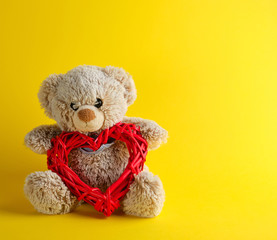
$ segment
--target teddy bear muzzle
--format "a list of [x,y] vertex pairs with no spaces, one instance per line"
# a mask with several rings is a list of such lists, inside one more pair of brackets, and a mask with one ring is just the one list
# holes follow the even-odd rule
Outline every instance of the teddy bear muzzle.
[[79,107],[79,109],[74,113],[73,120],[75,126],[78,131],[85,132],[93,132],[98,130],[102,127],[104,120],[104,116],[103,112],[96,108],[96,107],[88,105],[84,105],[84,106]]

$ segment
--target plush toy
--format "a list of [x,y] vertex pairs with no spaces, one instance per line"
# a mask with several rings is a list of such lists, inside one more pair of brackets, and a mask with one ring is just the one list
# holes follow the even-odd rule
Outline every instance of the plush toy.
[[[53,147],[53,139],[65,132],[77,132],[95,139],[104,131],[111,128],[119,123],[126,123],[139,128],[141,136],[148,142],[148,150],[156,149],[167,140],[167,132],[153,121],[140,118],[125,116],[127,109],[136,99],[136,91],[134,82],[131,76],[121,68],[109,67],[104,68],[93,66],[79,66],[64,74],[52,74],[43,82],[38,95],[41,105],[45,110],[46,115],[58,122],[54,125],[43,125],[34,129],[25,136],[25,145],[36,153],[43,154],[49,153]],[[68,156],[68,165],[87,186],[98,188],[104,193],[110,185],[117,181],[126,168],[130,155],[125,142],[111,138],[98,149],[94,151],[90,148],[82,147],[73,149]],[[73,194],[58,174],[53,171],[49,171],[31,173],[26,179],[24,187],[25,194],[37,211],[46,214],[63,214],[71,212],[84,201]],[[152,174],[145,164],[143,170],[133,177],[133,179],[120,203],[120,207],[124,213],[141,217],[153,217],[159,214],[163,206],[165,196],[162,183],[158,176]]]

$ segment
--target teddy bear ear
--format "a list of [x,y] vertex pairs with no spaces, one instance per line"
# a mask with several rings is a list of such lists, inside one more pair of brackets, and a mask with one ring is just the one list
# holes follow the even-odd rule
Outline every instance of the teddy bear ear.
[[56,93],[56,91],[58,84],[59,80],[62,78],[62,74],[53,74],[43,81],[38,94],[38,97],[42,107],[43,108],[45,109],[45,113],[51,118],[53,117],[52,115],[51,102]]
[[125,93],[124,96],[127,100],[127,104],[130,105],[134,102],[137,96],[136,91],[135,85],[131,75],[121,68],[110,66],[108,66],[103,69],[103,70],[108,76],[112,77],[118,81],[123,85],[125,89]]

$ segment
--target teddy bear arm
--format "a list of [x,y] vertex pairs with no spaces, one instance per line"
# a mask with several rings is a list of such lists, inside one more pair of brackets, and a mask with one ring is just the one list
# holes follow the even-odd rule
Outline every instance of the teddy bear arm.
[[135,125],[139,126],[143,137],[145,138],[148,143],[148,148],[149,150],[153,150],[159,147],[162,143],[166,143],[167,142],[168,132],[160,126],[155,122],[154,121],[140,118],[132,117],[124,117],[123,121],[122,122],[135,124]]
[[56,125],[43,125],[36,128],[35,128],[26,135],[24,141],[25,145],[29,148],[36,153],[41,154],[46,154],[48,150],[52,147],[51,142],[51,138],[55,137],[61,133],[63,131]]

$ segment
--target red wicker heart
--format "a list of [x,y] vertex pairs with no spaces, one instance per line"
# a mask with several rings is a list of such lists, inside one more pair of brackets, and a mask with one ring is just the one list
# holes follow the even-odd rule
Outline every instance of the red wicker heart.
[[[120,122],[112,127],[101,132],[97,139],[94,139],[78,132],[64,132],[51,140],[53,148],[47,151],[47,160],[48,168],[59,175],[63,181],[73,194],[78,197],[78,200],[83,200],[93,206],[98,211],[104,213],[105,216],[110,216],[114,210],[120,206],[119,202],[129,190],[130,185],[134,179],[134,174],[137,174],[143,170],[144,163],[146,158],[148,145],[146,141],[142,136],[139,128],[133,124],[128,124]],[[84,183],[72,169],[68,165],[68,155],[70,151],[76,148],[89,148],[95,151],[108,141],[109,137],[125,142],[129,152],[129,161],[124,171],[117,181],[112,184],[106,191],[105,193],[102,193],[100,189],[91,187]]]

